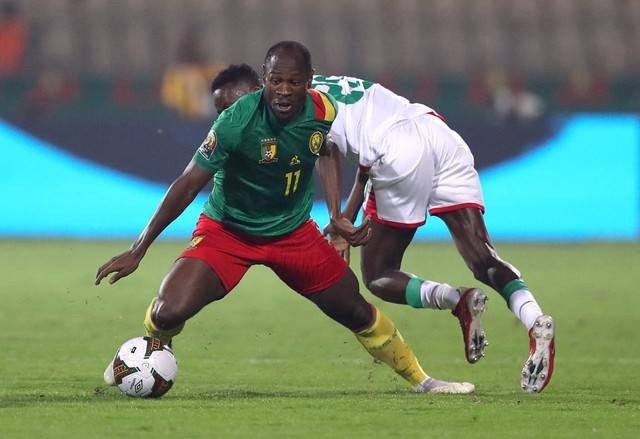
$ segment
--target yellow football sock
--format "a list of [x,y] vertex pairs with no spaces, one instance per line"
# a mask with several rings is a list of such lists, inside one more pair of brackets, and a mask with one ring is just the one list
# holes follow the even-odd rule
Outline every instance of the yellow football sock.
[[172,338],[180,333],[184,327],[184,323],[175,328],[167,330],[162,330],[158,328],[155,324],[152,319],[152,313],[156,298],[154,297],[149,306],[146,312],[144,321],[144,325],[146,332],[147,336],[148,336],[160,339],[164,344],[169,344]]
[[428,376],[421,367],[413,351],[405,341],[391,320],[379,310],[375,309],[376,315],[374,322],[370,327],[360,332],[356,333],[356,338],[375,359],[385,362],[388,365],[397,373],[414,386],[421,384]]

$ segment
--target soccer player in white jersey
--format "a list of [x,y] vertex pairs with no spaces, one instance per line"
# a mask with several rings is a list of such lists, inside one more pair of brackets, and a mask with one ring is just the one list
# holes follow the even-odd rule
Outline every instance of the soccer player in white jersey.
[[[521,387],[526,392],[539,393],[547,386],[553,373],[555,352],[553,319],[543,312],[516,268],[499,257],[491,241],[483,219],[484,205],[479,178],[468,145],[444,120],[436,111],[422,104],[413,103],[376,83],[351,77],[314,75],[312,87],[334,96],[340,109],[329,134],[342,155],[359,164],[354,184],[344,209],[340,215],[333,215],[327,230],[336,248],[348,259],[349,244],[362,244],[363,238],[352,224],[362,204],[367,221],[371,220],[371,237],[361,250],[361,264],[363,280],[370,291],[385,301],[421,308],[450,309],[461,325],[467,362],[474,363],[484,356],[486,341],[481,322],[486,296],[479,288],[458,288],[401,271],[402,258],[417,229],[426,222],[426,213],[440,217],[448,227],[460,254],[477,279],[497,291],[529,332],[529,356],[522,369]],[[215,105],[219,112],[231,105],[239,96],[261,85],[248,74],[226,72],[212,83]],[[334,198],[340,194],[328,194],[328,203],[339,204]]]

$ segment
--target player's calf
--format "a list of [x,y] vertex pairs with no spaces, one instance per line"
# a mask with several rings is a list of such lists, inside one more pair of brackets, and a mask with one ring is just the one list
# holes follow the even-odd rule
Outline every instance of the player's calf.
[[[166,323],[156,308],[157,298],[154,298],[147,309],[144,321],[144,327],[148,336],[160,339],[164,344],[171,345],[172,338],[180,333],[184,327],[184,322],[172,328],[166,328]],[[162,322],[158,322],[159,316]]]
[[409,382],[414,388],[422,383],[428,376],[424,371],[418,361],[413,351],[405,341],[393,322],[382,312],[374,308],[375,315],[372,324],[367,328],[355,333],[357,339],[369,353],[373,357],[377,360],[383,362],[389,366],[399,375]]
[[415,355],[391,320],[377,309],[373,324],[368,328],[355,334],[357,339],[374,358],[387,364],[397,373],[410,383],[417,392],[428,393],[467,394],[474,391],[475,385],[468,383],[457,383],[441,381],[428,376],[421,367]]
[[[172,338],[180,333],[184,327],[184,323],[172,329],[159,329],[154,320],[154,309],[156,305],[157,298],[153,298],[145,314],[144,324],[145,330],[147,336],[157,338],[161,340],[163,344],[170,346],[172,345]],[[103,374],[104,383],[110,386],[116,385],[113,368],[113,358],[106,368]]]

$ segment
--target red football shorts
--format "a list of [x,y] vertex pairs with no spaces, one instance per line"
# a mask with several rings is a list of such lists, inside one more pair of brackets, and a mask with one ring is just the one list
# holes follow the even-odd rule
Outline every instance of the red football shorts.
[[291,233],[278,237],[259,237],[234,230],[202,214],[196,226],[190,246],[181,253],[180,257],[199,259],[209,265],[219,277],[226,291],[230,292],[239,282],[251,265],[261,264],[271,268],[290,288],[304,295],[325,290],[339,280],[344,274],[348,267],[346,263],[322,235],[314,221],[310,219]]

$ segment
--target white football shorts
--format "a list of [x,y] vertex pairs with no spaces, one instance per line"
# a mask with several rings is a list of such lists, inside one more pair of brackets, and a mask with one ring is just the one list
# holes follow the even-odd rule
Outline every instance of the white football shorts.
[[400,122],[392,127],[383,139],[382,151],[386,151],[381,160],[375,163],[369,170],[369,181],[366,188],[365,211],[375,221],[397,227],[414,228],[423,225],[426,221],[426,212],[436,214],[468,207],[475,207],[484,211],[484,204],[479,177],[474,165],[474,158],[468,146],[459,134],[447,126],[447,124],[434,114],[426,114],[421,116]]

